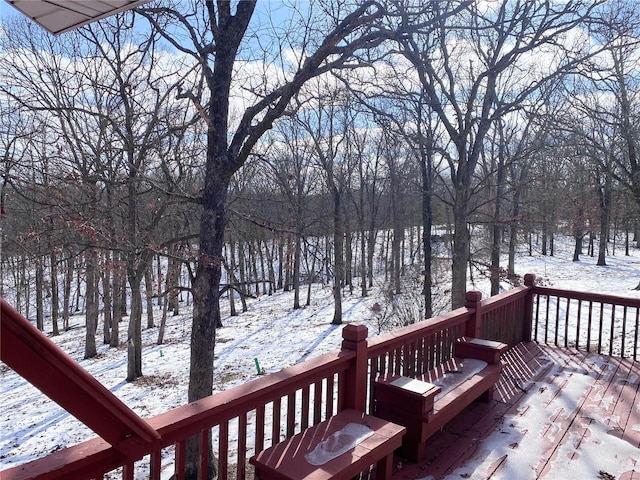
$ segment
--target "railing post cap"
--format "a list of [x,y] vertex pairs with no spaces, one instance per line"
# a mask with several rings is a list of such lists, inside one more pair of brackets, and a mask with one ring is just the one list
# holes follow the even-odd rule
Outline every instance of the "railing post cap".
[[525,286],[534,286],[536,277],[536,275],[531,273],[528,273],[524,275],[524,280]]
[[342,336],[344,340],[356,342],[361,341],[366,339],[368,335],[368,329],[365,325],[359,324],[348,324],[343,328],[342,332]]
[[466,302],[477,302],[481,301],[482,297],[482,293],[479,291],[473,290],[471,291],[467,291],[465,296]]

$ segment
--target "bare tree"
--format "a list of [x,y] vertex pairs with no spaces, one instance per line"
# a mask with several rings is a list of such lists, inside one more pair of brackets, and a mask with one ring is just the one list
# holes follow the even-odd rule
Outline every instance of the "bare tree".
[[334,313],[332,324],[342,324],[342,288],[344,284],[346,267],[345,262],[345,227],[344,208],[346,184],[345,179],[345,166],[346,132],[350,128],[346,111],[348,100],[346,91],[320,79],[314,87],[315,92],[298,109],[297,118],[308,135],[313,147],[313,153],[319,167],[324,173],[324,180],[328,196],[331,200],[333,253],[332,257]]
[[[417,26],[411,34],[398,39],[401,52],[414,67],[428,96],[430,106],[438,117],[451,142],[451,148],[441,150],[449,164],[450,196],[454,218],[454,236],[452,257],[452,307],[463,305],[466,288],[467,268],[470,251],[469,213],[473,207],[474,173],[484,146],[485,137],[493,124],[504,115],[523,106],[534,92],[563,73],[575,69],[583,59],[594,52],[582,53],[587,43],[570,45],[561,42],[563,35],[573,31],[593,13],[600,2],[568,2],[560,4],[540,1],[525,2],[503,1],[495,4],[473,4],[455,16],[436,15],[427,23],[423,17],[413,18],[411,9],[399,3],[408,22]],[[536,69],[530,60],[543,49],[554,52],[553,62],[548,62],[545,69]],[[450,2],[437,2],[435,9],[447,10],[452,8]]]
[[[312,31],[310,24],[303,23],[303,41],[300,52],[295,65],[284,65],[285,57],[276,53],[275,62],[288,71],[279,78],[270,77],[271,83],[262,83],[263,75],[245,76],[246,83],[255,95],[236,121],[231,118],[231,88],[240,77],[238,72],[241,49],[256,7],[256,1],[238,2],[232,10],[232,2],[207,0],[192,3],[182,2],[179,10],[171,7],[146,7],[138,9],[177,51],[193,58],[195,81],[183,83],[182,95],[196,106],[208,128],[204,183],[201,200],[200,244],[193,288],[194,314],[191,342],[191,360],[188,399],[194,401],[212,393],[215,329],[220,320],[219,297],[229,188],[232,175],[241,168],[264,134],[285,111],[290,101],[308,80],[345,64],[356,51],[379,45],[383,38],[371,29],[372,22],[384,13],[376,2],[364,2],[340,20],[330,23],[330,16],[324,16],[325,21],[315,25],[320,30]],[[195,478],[198,471],[197,440],[189,444],[188,478]]]
[[575,149],[588,158],[592,167],[592,177],[595,181],[594,189],[597,193],[600,216],[600,243],[598,255],[598,265],[605,265],[606,246],[613,202],[612,201],[614,188],[617,183],[631,193],[637,204],[640,205],[640,163],[637,127],[640,116],[640,77],[637,70],[637,57],[640,50],[640,9],[636,1],[616,0],[607,3],[598,24],[593,29],[595,39],[604,47],[603,52],[594,59],[591,68],[582,72],[579,78],[567,84],[567,93],[570,97],[572,110],[565,115],[561,127],[571,135]]
[[[309,203],[314,194],[314,189],[317,185],[319,175],[312,162],[312,145],[306,138],[299,123],[293,119],[282,119],[277,126],[274,133],[275,139],[266,156],[265,160],[269,168],[267,174],[286,200],[289,206],[287,210],[289,213],[282,230],[290,229],[294,236],[295,249],[294,254],[292,279],[293,283],[294,299],[293,309],[301,309],[300,291],[303,242],[310,226],[316,219],[310,218]],[[308,282],[313,281],[313,273],[309,272]]]

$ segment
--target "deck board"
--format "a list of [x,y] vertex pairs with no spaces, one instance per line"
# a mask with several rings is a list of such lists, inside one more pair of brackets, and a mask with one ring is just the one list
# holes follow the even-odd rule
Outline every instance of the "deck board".
[[396,458],[394,480],[419,479],[492,479],[497,480],[526,479],[603,478],[613,475],[618,480],[640,480],[640,362],[597,355],[568,348],[539,345],[532,342],[516,346],[503,356],[504,369],[491,403],[474,403],[430,439],[425,459],[417,465]]

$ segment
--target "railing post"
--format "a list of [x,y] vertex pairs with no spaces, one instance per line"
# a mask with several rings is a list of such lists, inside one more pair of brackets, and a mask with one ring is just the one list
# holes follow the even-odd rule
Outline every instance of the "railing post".
[[366,326],[357,324],[349,324],[343,328],[342,333],[343,339],[342,348],[346,350],[351,350],[355,352],[356,356],[353,363],[347,372],[345,383],[345,398],[344,407],[358,410],[364,412],[366,404],[367,374],[368,367],[367,350],[367,342],[368,330]]
[[480,291],[468,291],[466,293],[464,306],[469,309],[474,309],[474,313],[466,326],[465,333],[466,337],[481,338],[482,322],[482,310],[481,306],[482,294]]
[[535,280],[536,278],[535,274],[527,273],[524,277],[524,282],[525,286],[529,288],[525,301],[523,325],[523,336],[522,341],[531,341],[533,317],[533,288],[535,284]]

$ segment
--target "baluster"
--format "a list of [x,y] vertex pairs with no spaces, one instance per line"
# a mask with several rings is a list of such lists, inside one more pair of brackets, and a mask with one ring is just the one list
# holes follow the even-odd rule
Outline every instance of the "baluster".
[[[539,317],[540,297],[541,297],[538,293],[536,296],[535,309],[536,312],[535,315],[534,339],[537,343],[538,339],[538,333]],[[548,326],[548,318],[547,318],[545,327],[545,331],[547,330]]]
[[247,437],[247,413],[243,413],[238,418],[238,440],[237,463],[237,480],[245,480],[246,476],[246,469]]
[[593,302],[589,300],[588,316],[587,337],[587,352],[591,352],[591,338],[592,318],[592,314]]
[[325,403],[325,418],[327,419],[333,416],[334,412],[333,393],[334,395],[334,378],[335,377],[331,376],[326,379]]
[[634,340],[633,359],[637,361],[638,359],[638,343],[640,332],[639,333],[640,327],[640,308],[636,307],[635,330]]
[[611,322],[610,329],[609,350],[609,356],[612,356],[613,354],[614,333],[615,323],[615,305],[612,305]]
[[198,442],[199,440],[200,466],[200,477],[204,479],[208,478],[209,463],[210,441],[209,442],[210,434],[210,430],[207,429],[200,432]]
[[272,422],[272,433],[271,444],[272,446],[280,442],[280,433],[281,411],[281,398],[276,398],[273,403]]
[[[549,314],[551,298],[549,294],[545,296],[546,302],[546,315],[545,336],[544,344],[548,344],[548,336],[549,324],[548,326],[549,318]],[[556,303],[556,308],[558,308],[558,306]]]
[[291,392],[287,397],[287,429],[286,434],[288,438],[294,435],[295,425],[295,418],[296,396],[296,392]]
[[311,385],[302,388],[302,401],[301,424],[301,430],[304,430],[309,427],[309,419],[310,397],[310,393]]
[[621,351],[620,356],[621,358],[625,358],[625,347],[626,333],[627,311],[627,306],[624,306],[623,309],[622,330],[622,334]]
[[123,465],[123,474],[122,476],[123,480],[132,480],[134,479],[134,475],[135,467],[133,462],[128,462]]
[[262,451],[264,448],[265,422],[265,406],[261,404],[256,410],[256,423],[255,430],[256,428],[255,441],[255,453]]
[[602,354],[602,339],[603,335],[604,319],[604,305],[601,301],[600,304],[599,326],[598,345],[598,354]]
[[175,452],[175,476],[176,480],[184,479],[185,472],[186,458],[186,440],[181,440],[176,443]]
[[218,478],[223,479],[227,479],[228,473],[228,462],[229,428],[229,420],[224,420],[219,425],[218,454]]
[[315,425],[321,422],[322,402],[322,379],[314,383],[314,396],[313,400],[314,408],[314,413],[313,424]]
[[160,476],[162,465],[161,466],[162,458],[161,450],[157,450],[152,452],[150,456],[150,480],[160,480],[161,476]]
[[580,332],[581,318],[581,312],[582,300],[580,299],[578,300],[577,315],[577,319],[575,347],[577,349],[579,349]]

